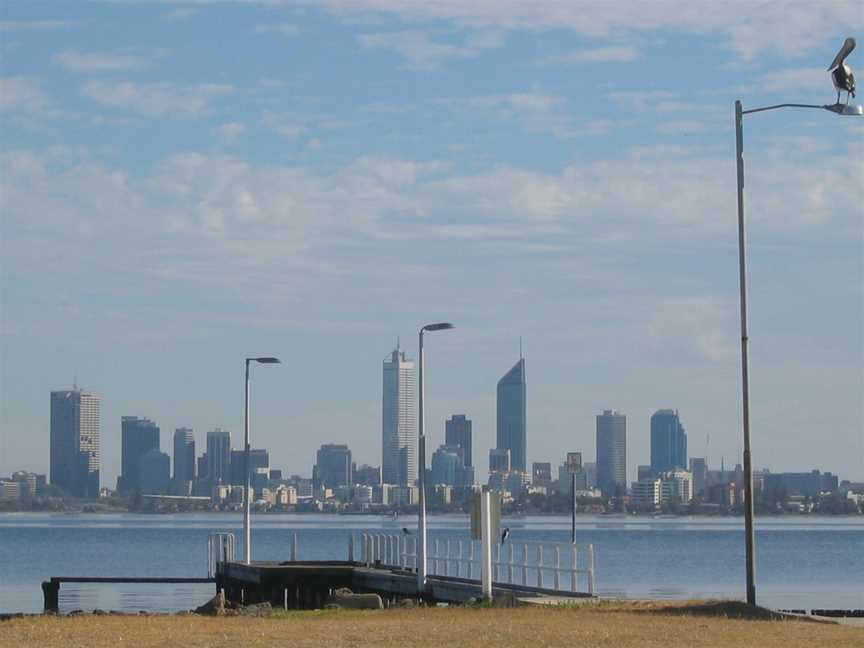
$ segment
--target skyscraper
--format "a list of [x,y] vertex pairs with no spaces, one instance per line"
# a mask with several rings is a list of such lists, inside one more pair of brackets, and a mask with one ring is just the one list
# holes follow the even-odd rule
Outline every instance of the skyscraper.
[[125,494],[141,491],[141,474],[140,465],[142,457],[151,450],[160,450],[160,429],[154,422],[148,419],[134,416],[123,416],[121,420],[121,474],[118,478],[117,487],[118,492]]
[[499,381],[497,387],[497,449],[510,449],[511,470],[515,471],[526,472],[526,429],[527,425],[526,412],[526,390],[525,359],[521,358]]
[[661,409],[652,415],[650,425],[650,439],[651,467],[655,475],[677,469],[687,469],[687,438],[684,427],[680,422],[677,410]]
[[97,497],[100,489],[100,400],[97,395],[76,389],[69,391],[51,391],[50,434],[50,482],[59,487],[68,495],[78,497]]
[[174,470],[173,477],[176,482],[192,482],[195,478],[195,443],[193,430],[190,428],[179,428],[175,430],[173,439],[174,463]]
[[316,454],[316,464],[313,471],[313,480],[316,486],[322,485],[326,487],[349,486],[353,484],[352,463],[352,454],[348,446],[344,444],[323,444]]
[[212,485],[229,482],[230,478],[231,440],[229,431],[217,428],[207,433],[206,456],[207,481]]
[[398,348],[392,352],[391,358],[383,362],[382,435],[382,479],[383,483],[405,486],[413,485],[417,477],[416,448],[417,423],[415,412],[416,379],[414,362],[406,359],[405,354]]
[[472,421],[464,415],[453,414],[449,420],[445,421],[445,445],[459,448],[464,466],[472,467]]
[[614,496],[619,491],[626,489],[626,416],[613,410],[604,410],[602,414],[596,416],[596,459],[597,485],[605,496]]

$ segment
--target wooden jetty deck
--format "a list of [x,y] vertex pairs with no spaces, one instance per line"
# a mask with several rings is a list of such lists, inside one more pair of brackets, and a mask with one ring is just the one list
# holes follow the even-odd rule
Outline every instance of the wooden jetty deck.
[[[393,603],[405,598],[418,598],[416,573],[410,570],[381,566],[368,566],[364,563],[346,561],[304,562],[255,562],[250,565],[234,561],[219,563],[216,568],[216,588],[225,592],[226,600],[244,604],[268,602],[275,607],[291,609],[321,609],[337,588],[347,588],[356,593],[377,593],[386,602]],[[480,581],[450,576],[433,575],[427,578],[427,590],[419,597],[428,602],[461,603],[481,597]],[[511,596],[515,598],[542,598],[547,597],[575,599],[593,598],[591,594],[577,592],[567,593],[545,588],[503,583],[493,583],[493,596]]]

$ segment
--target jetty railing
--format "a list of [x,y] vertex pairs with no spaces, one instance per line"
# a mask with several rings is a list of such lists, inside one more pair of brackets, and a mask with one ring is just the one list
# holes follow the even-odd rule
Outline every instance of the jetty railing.
[[223,532],[210,534],[208,544],[208,578],[214,578],[216,573],[216,565],[221,562],[227,562],[234,561],[235,557],[235,538],[233,533]]
[[[585,591],[592,596],[596,588],[593,544],[580,545],[564,542],[531,541],[497,544],[493,546],[492,567],[492,579],[494,583],[530,586],[562,592],[579,592],[580,575],[585,578]],[[417,538],[412,535],[368,532],[349,536],[349,560],[363,563],[369,567],[385,567],[417,571]],[[431,541],[427,551],[427,574],[476,580],[481,578],[481,547],[479,541],[462,538],[436,538]]]

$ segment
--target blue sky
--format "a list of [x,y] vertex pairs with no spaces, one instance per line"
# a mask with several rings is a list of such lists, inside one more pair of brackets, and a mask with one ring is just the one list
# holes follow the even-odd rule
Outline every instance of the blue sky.
[[[736,97],[749,107],[789,101],[822,104],[835,100],[826,69],[846,35],[863,37],[864,11],[859,3],[644,3],[370,0],[302,2],[12,2],[0,8],[2,189],[0,475],[21,468],[48,470],[49,392],[77,382],[103,397],[103,483],[112,487],[119,467],[120,416],[148,416],[161,425],[164,450],[175,427],[192,426],[199,442],[216,425],[242,434],[242,360],[246,355],[277,354],[286,364],[255,369],[252,443],[270,448],[274,466],[308,474],[320,443],[348,442],[358,463],[380,463],[381,364],[400,334],[410,356],[416,356],[416,329],[426,321],[452,320],[457,329],[430,337],[428,359],[429,446],[443,441],[443,419],[464,412],[475,421],[475,454],[482,469],[495,436],[494,383],[517,360],[520,335],[528,358],[528,460],[561,462],[568,449],[594,456],[594,416],[607,407],[627,413],[629,477],[648,457],[648,420],[655,409],[677,407],[689,435],[690,454],[733,464],[741,446],[733,107]],[[821,469],[864,480],[862,222],[864,121],[819,111],[785,110],[745,118],[749,242],[754,463],[777,470]],[[848,60],[860,70],[860,50]]]

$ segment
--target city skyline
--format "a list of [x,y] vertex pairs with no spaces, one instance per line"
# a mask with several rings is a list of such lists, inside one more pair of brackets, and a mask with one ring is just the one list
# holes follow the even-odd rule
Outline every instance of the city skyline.
[[[400,333],[411,357],[419,324],[452,320],[458,329],[436,339],[427,363],[429,452],[441,444],[444,418],[457,411],[473,418],[477,471],[485,471],[484,449],[495,446],[495,384],[525,338],[532,376],[527,463],[550,460],[566,447],[592,454],[596,413],[613,406],[631,419],[627,454],[644,463],[649,445],[641,430],[657,407],[678,407],[686,423],[691,454],[733,464],[741,454],[741,390],[733,108],[736,98],[747,108],[789,101],[819,105],[836,100],[826,68],[845,38],[864,29],[859,2],[769,4],[757,12],[697,12],[666,3],[641,3],[624,13],[599,3],[587,11],[540,0],[527,11],[515,3],[441,4],[427,12],[409,3],[287,3],[204,3],[178,15],[166,3],[8,3],[2,24],[0,206],[3,216],[0,256],[0,472],[50,469],[46,394],[79,382],[103,398],[102,484],[113,484],[120,470],[119,417],[139,413],[169,431],[184,425],[202,433],[220,425],[237,436],[243,427],[243,359],[260,353],[280,356],[293,369],[254,383],[253,443],[301,471],[322,442],[348,443],[359,463],[380,463],[380,361]],[[748,116],[746,185],[750,295],[751,407],[754,464],[795,471],[811,464],[858,479],[864,478],[864,358],[860,207],[864,199],[861,121],[810,109]],[[849,59],[860,71],[860,47]]]

